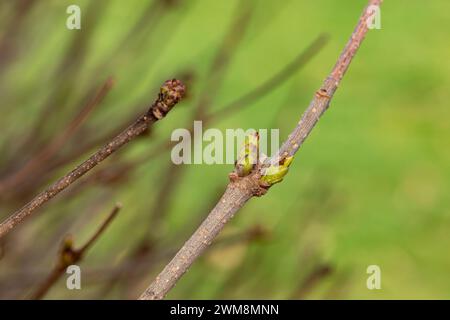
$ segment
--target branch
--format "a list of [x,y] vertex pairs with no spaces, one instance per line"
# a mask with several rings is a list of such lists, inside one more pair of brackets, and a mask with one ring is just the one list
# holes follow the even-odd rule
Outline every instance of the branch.
[[162,119],[182,97],[185,91],[184,85],[178,80],[173,79],[166,81],[160,90],[158,97],[146,113],[139,117],[135,122],[105,145],[85,161],[78,166],[73,170],[55,182],[49,187],[38,195],[27,204],[13,214],[0,224],[0,239],[12,229],[33,213],[40,207],[74,182],[124,145],[144,132],[157,121]]
[[87,251],[106,229],[115,217],[116,217],[122,206],[120,203],[117,203],[107,218],[89,240],[79,249],[73,249],[73,241],[70,236],[66,236],[61,245],[58,262],[55,267],[44,282],[39,287],[33,295],[32,293],[31,299],[37,300],[38,299],[42,299],[48,291],[64,273],[68,266],[78,263],[84,256]]
[[[233,216],[251,197],[265,194],[271,185],[282,180],[271,183],[267,183],[267,169],[276,163],[280,166],[285,165],[286,172],[289,163],[288,159],[294,155],[311,131],[322,114],[326,111],[335,92],[344,74],[348,68],[355,54],[368,30],[367,22],[371,15],[367,7],[360,18],[357,26],[330,74],[316,93],[300,121],[287,140],[283,144],[277,154],[260,164],[249,174],[243,177],[237,176],[235,171],[230,176],[230,181],[224,194],[205,220],[151,284],[142,294],[139,299],[144,300],[162,299],[194,262],[205,250]],[[380,5],[383,0],[369,0],[369,5]]]

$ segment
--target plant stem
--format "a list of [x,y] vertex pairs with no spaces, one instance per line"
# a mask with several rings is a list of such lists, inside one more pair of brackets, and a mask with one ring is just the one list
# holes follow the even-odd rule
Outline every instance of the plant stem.
[[72,183],[85,174],[120,148],[147,130],[152,125],[159,120],[163,119],[172,108],[182,97],[185,91],[184,85],[178,80],[173,79],[165,82],[161,88],[158,97],[146,113],[139,117],[135,122],[106,144],[95,153],[73,170],[62,177],[45,190],[36,196],[28,203],[5,220],[0,225],[0,239],[4,236],[27,217],[31,215],[40,207],[45,203],[72,184]]

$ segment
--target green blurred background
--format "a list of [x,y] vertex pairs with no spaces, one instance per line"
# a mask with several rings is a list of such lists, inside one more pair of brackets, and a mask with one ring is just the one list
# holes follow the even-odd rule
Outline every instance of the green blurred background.
[[[327,45],[304,66],[259,99],[206,125],[210,128],[279,128],[282,141],[289,134],[345,45],[367,1],[302,0],[218,1],[199,0],[109,1],[4,1],[0,1],[0,181],[15,173],[58,135],[110,75],[116,80],[112,90],[70,139],[22,182],[0,193],[0,219],[5,218],[39,191],[81,161],[149,105],[163,80],[182,77],[188,83],[188,97],[147,135],[129,144],[47,205],[8,236],[1,246],[0,277],[0,298],[25,298],[40,284],[54,265],[61,239],[69,232],[80,246],[95,230],[118,200],[124,205],[119,215],[80,264],[82,271],[82,290],[67,291],[64,276],[45,298],[82,299],[134,299],[142,292],[205,217],[226,186],[230,165],[191,165],[176,167],[170,165],[170,151],[157,147],[166,144],[175,128],[190,128],[198,102],[207,99],[209,111],[217,110],[248,92],[280,71],[324,31],[330,36]],[[250,200],[210,248],[168,294],[168,298],[199,299],[275,298],[280,299],[369,299],[450,298],[450,150],[449,146],[450,24],[450,2],[444,0],[424,1],[384,1],[381,11],[381,30],[370,31],[336,94],[329,109],[300,150],[286,179],[263,197]],[[66,7],[72,3],[81,6],[81,30],[66,29]],[[367,266],[378,265],[381,269],[381,290],[367,290]],[[212,67],[222,46],[228,58],[219,69]]]

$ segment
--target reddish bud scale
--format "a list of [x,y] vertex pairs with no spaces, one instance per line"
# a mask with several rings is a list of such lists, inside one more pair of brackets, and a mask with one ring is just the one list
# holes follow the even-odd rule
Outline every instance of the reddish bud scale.
[[165,116],[180,99],[184,96],[185,92],[185,85],[181,81],[176,79],[175,79],[165,81],[165,82],[160,89],[160,92],[157,99],[149,110],[149,113],[159,120],[165,117]]

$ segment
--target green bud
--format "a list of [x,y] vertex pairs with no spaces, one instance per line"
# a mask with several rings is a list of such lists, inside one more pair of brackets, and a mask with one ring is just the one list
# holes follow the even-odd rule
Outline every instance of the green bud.
[[263,186],[269,187],[276,183],[281,182],[286,174],[287,174],[289,167],[293,160],[293,159],[292,155],[291,157],[287,157],[285,158],[277,164],[272,164],[268,167],[263,169],[262,175],[260,179],[260,183],[261,182]]
[[258,164],[259,150],[259,134],[256,132],[255,134],[247,135],[244,141],[244,145],[239,154],[235,164],[235,170],[239,177],[243,177],[249,175],[253,171],[254,167]]

